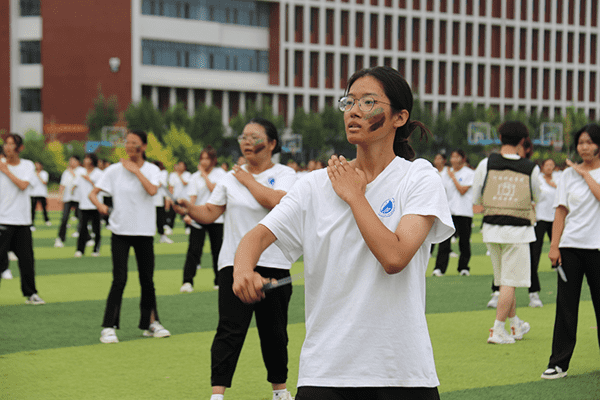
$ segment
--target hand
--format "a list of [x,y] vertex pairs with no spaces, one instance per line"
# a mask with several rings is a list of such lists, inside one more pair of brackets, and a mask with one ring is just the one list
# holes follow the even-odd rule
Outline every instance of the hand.
[[101,204],[98,208],[98,212],[103,215],[109,215],[109,207],[107,205],[103,204]]
[[234,280],[232,288],[235,295],[243,302],[247,304],[255,303],[262,300],[265,296],[265,294],[262,290],[263,285],[269,282],[270,280],[261,276],[258,272],[253,271],[249,273],[247,272],[234,272],[233,276]]
[[240,183],[247,187],[250,183],[255,181],[254,177],[248,172],[244,170],[238,165],[234,165],[233,170],[233,174]]
[[551,246],[550,250],[549,251],[548,256],[551,262],[552,267],[555,267],[561,264],[562,264],[561,256],[560,253],[559,249]]
[[168,198],[165,198],[165,211],[169,211],[172,205],[172,201]]
[[566,165],[569,167],[573,168],[575,171],[576,172],[583,177],[585,172],[587,172],[582,168],[581,164],[577,164],[573,162],[569,159],[566,160]]
[[190,216],[186,214],[183,219],[184,222],[189,225],[191,224],[193,220],[192,219]]
[[136,174],[140,169],[138,165],[136,163],[129,159],[121,159],[120,161],[125,169],[132,173]]
[[6,162],[2,161],[0,161],[0,172],[7,174],[9,172],[8,165]]
[[338,196],[347,203],[360,196],[364,196],[366,189],[367,181],[366,176],[363,171],[353,167],[343,156],[338,157],[334,154],[328,162],[327,172],[334,190]]
[[453,171],[451,170],[453,169],[447,168],[447,173],[451,180],[453,180],[455,177],[455,175]]
[[173,210],[177,213],[181,215],[186,215],[191,204],[187,200],[183,199],[178,199],[177,202],[172,204]]

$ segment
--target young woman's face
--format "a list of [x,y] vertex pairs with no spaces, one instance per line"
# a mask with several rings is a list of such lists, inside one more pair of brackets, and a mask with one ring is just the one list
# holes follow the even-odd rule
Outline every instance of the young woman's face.
[[550,160],[546,160],[542,166],[542,172],[546,175],[550,176],[554,170],[555,166],[555,165],[554,161],[549,159]]
[[130,158],[137,157],[141,157],[146,148],[139,136],[135,134],[129,133],[126,137],[125,150],[127,154]]
[[276,140],[270,141],[263,126],[257,123],[250,123],[245,126],[242,133],[238,138],[239,146],[244,158],[249,161],[261,157],[271,157],[276,144]]
[[459,169],[463,166],[465,161],[463,157],[457,152],[452,152],[450,160],[450,164],[452,165],[453,169]]
[[583,160],[588,162],[593,160],[594,158],[598,158],[598,154],[599,150],[598,145],[593,142],[590,136],[586,131],[580,135],[577,145],[577,151],[580,156]]
[[198,166],[199,169],[204,170],[208,170],[213,167],[213,162],[209,155],[205,152],[202,152],[200,158]]
[[445,165],[445,161],[446,161],[442,155],[439,154],[435,156],[434,161],[434,166],[439,169],[440,169]]
[[20,149],[17,148],[13,137],[9,136],[6,140],[2,148],[6,157],[9,158],[15,155],[18,155]]
[[89,157],[85,157],[83,162],[83,166],[87,169],[88,169],[94,166],[93,165],[92,161]]

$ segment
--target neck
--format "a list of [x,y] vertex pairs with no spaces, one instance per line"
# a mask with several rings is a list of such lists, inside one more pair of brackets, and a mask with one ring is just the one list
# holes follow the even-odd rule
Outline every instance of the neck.
[[20,160],[19,155],[17,154],[13,154],[9,156],[6,156],[6,160],[7,164],[14,165],[15,165],[19,164]]
[[461,170],[464,165],[465,164],[460,164],[462,165],[459,165],[455,167],[453,167],[454,171],[456,171],[456,172]]
[[357,148],[357,157],[353,166],[361,170],[365,173],[368,183],[374,180],[394,159],[396,157],[394,153],[391,145],[387,146],[379,146],[375,145],[371,146],[363,146],[359,145]]
[[261,173],[270,168],[274,165],[272,162],[270,157],[268,158],[263,159],[265,160],[248,160],[247,164],[248,172],[252,173],[253,174],[257,174]]
[[582,166],[587,170],[591,170],[595,169],[600,168],[600,158],[596,157],[593,158],[589,160],[584,160]]
[[137,164],[138,166],[142,166],[144,163],[144,159],[140,156],[135,155],[130,157],[130,160]]
[[85,169],[89,172],[88,173],[93,171],[95,168],[96,167],[92,166]]
[[513,154],[518,154],[517,150],[517,146],[509,145],[505,145],[507,144],[503,145],[502,146],[500,150],[500,154],[504,155]]

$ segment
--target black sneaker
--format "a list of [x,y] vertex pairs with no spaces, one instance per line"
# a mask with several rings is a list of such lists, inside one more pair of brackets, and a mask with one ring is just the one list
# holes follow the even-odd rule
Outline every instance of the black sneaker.
[[560,367],[556,366],[552,368],[549,368],[546,370],[544,372],[541,376],[541,378],[546,379],[557,379],[562,378],[567,376],[567,371],[563,371]]

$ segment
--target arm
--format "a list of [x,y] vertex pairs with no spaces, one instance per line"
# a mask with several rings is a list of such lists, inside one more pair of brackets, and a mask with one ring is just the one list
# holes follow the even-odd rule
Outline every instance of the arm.
[[106,215],[110,214],[109,213],[109,207],[105,204],[100,202],[97,196],[98,194],[101,190],[100,188],[94,187],[88,196],[88,197],[101,214]]
[[555,214],[555,218],[552,227],[552,236],[549,253],[548,254],[549,259],[551,260],[552,266],[556,266],[561,264],[561,258],[560,254],[559,247],[560,240],[564,229],[565,219],[568,212],[567,208],[563,205],[559,205],[556,209]]
[[177,205],[173,203],[173,209],[181,215],[187,215],[199,223],[204,225],[213,223],[217,218],[223,214],[226,208],[225,206],[215,205],[210,203],[206,203],[202,205],[196,205],[184,199],[179,199]]
[[453,171],[449,169],[448,170],[448,176],[450,177],[456,188],[459,192],[461,196],[465,195],[470,188],[472,186],[469,186],[461,185],[457,179]]
[[135,175],[141,183],[144,189],[150,196],[154,196],[157,193],[158,187],[150,182],[142,173],[138,165],[132,161],[127,159],[121,159],[121,162],[124,168]]
[[206,185],[210,192],[212,192],[216,186],[216,183],[211,182],[208,178],[208,175],[203,171],[201,171],[201,175],[204,180]]
[[252,175],[244,170],[239,166],[235,165],[234,168],[234,175],[238,181],[244,185],[258,202],[258,203],[269,210],[273,209],[280,201],[286,193],[285,191],[272,189],[265,186],[256,181]]
[[233,278],[234,278],[233,291],[236,296],[245,303],[254,303],[263,299],[266,296],[262,290],[262,286],[269,281],[253,270],[258,262],[261,255],[276,239],[273,233],[263,225],[259,224],[245,235],[239,243],[235,256]]
[[18,188],[22,191],[26,190],[29,185],[29,181],[21,180],[10,171],[7,164],[4,162],[0,162],[0,172],[4,173]]

